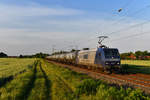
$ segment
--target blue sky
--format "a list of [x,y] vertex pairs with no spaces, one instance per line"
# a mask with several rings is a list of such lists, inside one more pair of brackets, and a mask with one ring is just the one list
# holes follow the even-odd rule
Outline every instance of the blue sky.
[[[110,37],[104,43],[110,47],[114,47],[119,48],[120,52],[124,52],[140,50],[148,50],[150,49],[147,45],[150,35],[146,34],[139,36],[127,39],[118,39],[121,38],[140,33],[148,32],[150,31],[148,22],[146,23],[132,28],[132,26],[141,23],[145,22],[150,19],[150,12],[149,14],[150,6],[150,0],[23,0],[1,0],[0,3],[0,47],[1,45],[0,51],[4,51],[10,55],[29,54],[38,52],[42,52],[51,53],[53,44],[56,50],[69,50],[77,47],[80,49],[84,47],[88,47],[93,48],[97,47],[97,43],[98,39],[96,37],[100,35],[107,35]],[[120,8],[124,9],[120,13],[116,11]]]

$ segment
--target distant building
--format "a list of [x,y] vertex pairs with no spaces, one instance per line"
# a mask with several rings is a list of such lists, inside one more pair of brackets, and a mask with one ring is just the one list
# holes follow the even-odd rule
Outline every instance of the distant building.
[[136,58],[137,57],[133,54],[132,53],[129,57],[130,59],[135,60]]

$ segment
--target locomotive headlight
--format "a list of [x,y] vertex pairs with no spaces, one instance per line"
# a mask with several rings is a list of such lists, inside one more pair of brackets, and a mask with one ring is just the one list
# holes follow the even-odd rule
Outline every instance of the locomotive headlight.
[[117,62],[117,65],[120,65],[120,62]]
[[106,62],[105,61],[105,65],[108,65],[110,63]]

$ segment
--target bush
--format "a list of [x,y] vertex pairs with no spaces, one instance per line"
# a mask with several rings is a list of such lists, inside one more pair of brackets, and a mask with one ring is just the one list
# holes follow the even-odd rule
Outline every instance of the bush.
[[117,88],[113,87],[108,87],[107,85],[103,84],[99,86],[97,90],[96,99],[97,100],[119,100],[123,99],[124,95],[124,94],[117,90]]
[[76,94],[78,95],[81,94],[79,95],[84,94],[88,95],[91,94],[95,94],[97,90],[96,90],[99,85],[100,85],[100,81],[98,81],[90,79],[87,79],[83,80],[79,86],[78,86],[76,90]]
[[132,90],[132,91],[128,89],[127,92],[127,94],[125,98],[123,99],[128,100],[149,100],[148,97],[144,96],[143,92],[139,89],[135,90]]

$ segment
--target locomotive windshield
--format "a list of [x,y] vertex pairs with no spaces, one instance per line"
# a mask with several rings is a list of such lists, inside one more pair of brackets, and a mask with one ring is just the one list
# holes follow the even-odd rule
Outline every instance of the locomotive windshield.
[[120,58],[120,56],[118,50],[119,49],[102,49],[104,50],[105,58],[109,58],[107,59],[112,58]]

